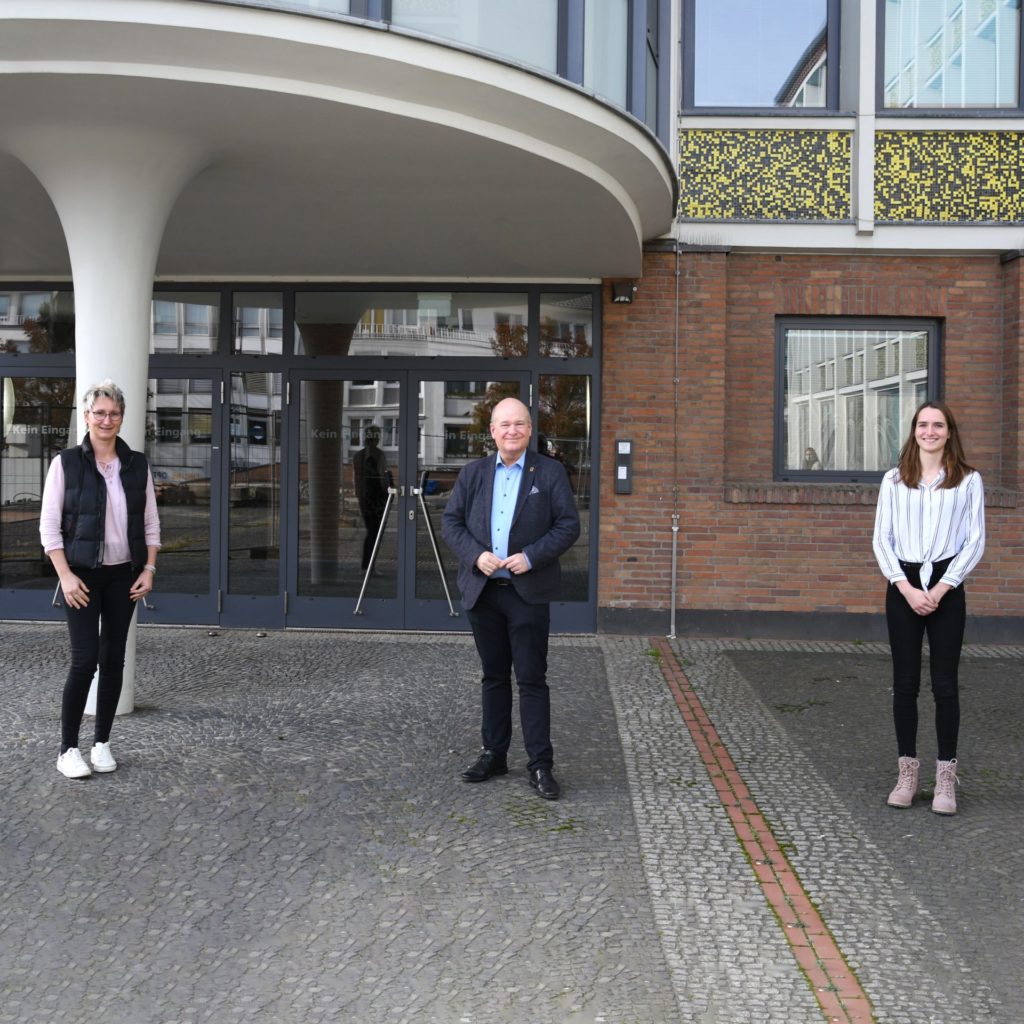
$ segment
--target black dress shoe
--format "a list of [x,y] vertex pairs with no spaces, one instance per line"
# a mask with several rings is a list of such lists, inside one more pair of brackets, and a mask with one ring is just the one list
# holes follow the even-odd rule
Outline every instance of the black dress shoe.
[[551,769],[545,768],[540,768],[529,771],[529,780],[531,787],[535,788],[541,797],[548,800],[558,800],[560,792],[560,787],[553,775]]
[[474,763],[466,767],[461,774],[462,779],[468,782],[482,782],[494,776],[507,774],[508,770],[506,759],[492,751],[485,749]]

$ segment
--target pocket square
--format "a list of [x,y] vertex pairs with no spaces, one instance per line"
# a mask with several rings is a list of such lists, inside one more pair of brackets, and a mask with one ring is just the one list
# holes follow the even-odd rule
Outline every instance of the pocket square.
[[529,495],[533,495],[538,494],[540,493],[538,487],[534,486],[530,489]]

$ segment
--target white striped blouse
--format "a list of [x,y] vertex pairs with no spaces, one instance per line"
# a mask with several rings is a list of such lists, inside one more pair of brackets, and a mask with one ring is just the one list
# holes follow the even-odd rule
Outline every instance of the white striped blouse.
[[893,468],[883,477],[878,499],[873,540],[873,549],[882,573],[893,583],[907,578],[898,561],[920,563],[922,584],[926,587],[931,576],[933,563],[947,558],[954,558],[939,581],[954,587],[959,586],[981,559],[985,545],[984,494],[980,473],[971,472],[954,488],[944,489],[940,486],[945,477],[943,470],[931,484],[922,483],[915,489],[907,488],[899,479],[898,468]]

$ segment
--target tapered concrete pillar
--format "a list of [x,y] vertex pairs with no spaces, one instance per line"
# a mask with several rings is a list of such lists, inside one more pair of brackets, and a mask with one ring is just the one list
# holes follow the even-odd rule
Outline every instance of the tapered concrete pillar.
[[[126,393],[126,412],[120,436],[134,449],[144,449],[151,297],[157,256],[169,212],[185,184],[205,163],[208,155],[193,141],[142,126],[48,125],[23,130],[6,142],[42,183],[56,209],[66,237],[73,277],[76,325],[76,403],[79,407],[78,437],[85,431],[79,404],[87,387],[105,378],[112,378]],[[123,692],[116,713],[125,714],[134,708],[135,622],[129,635]],[[95,713],[95,683],[86,710]]]

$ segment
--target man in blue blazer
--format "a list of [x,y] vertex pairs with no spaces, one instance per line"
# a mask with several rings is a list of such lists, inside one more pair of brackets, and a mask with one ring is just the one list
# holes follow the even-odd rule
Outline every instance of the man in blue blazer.
[[544,799],[558,799],[560,789],[553,775],[553,750],[550,739],[550,698],[546,679],[551,600],[558,595],[560,576],[559,560],[580,534],[579,516],[566,472],[560,463],[528,449],[532,428],[529,409],[517,399],[507,398],[495,405],[489,428],[498,452],[470,463],[461,470],[443,516],[442,535],[459,560],[458,582],[482,665],[482,753],[461,775],[466,782],[480,782],[508,772],[507,755],[512,733],[512,671],[514,666],[519,695],[520,715],[530,783]]

